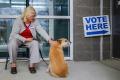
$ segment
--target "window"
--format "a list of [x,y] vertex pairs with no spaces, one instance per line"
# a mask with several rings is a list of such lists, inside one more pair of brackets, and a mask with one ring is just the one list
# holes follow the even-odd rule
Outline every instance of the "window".
[[[0,4],[3,4],[1,5],[0,6],[0,26],[5,26],[3,27],[7,29],[2,30],[1,28],[0,32],[1,30],[0,37],[1,41],[0,42],[1,43],[0,46],[2,46],[6,44],[8,40],[10,32],[11,32],[12,24],[14,20],[17,16],[21,14],[24,9],[26,4],[32,5],[35,9],[37,13],[37,17],[41,25],[48,33],[54,40],[55,38],[55,40],[63,37],[68,39],[68,40],[72,41],[72,29],[73,25],[72,16],[72,8],[73,0],[29,0],[29,3],[26,3],[25,0],[0,0]],[[64,50],[65,54],[65,57],[69,59],[72,59],[72,44],[69,48],[65,48]],[[45,48],[42,48],[43,53],[44,57],[46,57],[47,59],[49,52],[49,47],[44,41],[42,45]],[[6,31],[6,32],[4,35],[3,32]],[[0,48],[0,49],[4,50],[1,48]],[[7,5],[4,5],[5,4]],[[5,6],[2,6],[3,5]]]

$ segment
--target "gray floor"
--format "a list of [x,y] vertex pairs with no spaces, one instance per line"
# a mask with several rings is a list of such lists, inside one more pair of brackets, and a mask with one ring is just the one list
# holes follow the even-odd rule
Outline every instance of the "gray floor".
[[28,62],[24,62],[18,61],[17,64],[18,62],[17,66],[18,64],[18,74],[13,75],[11,74],[10,74],[9,70],[10,72],[10,68],[9,65],[7,70],[4,70],[4,63],[0,63],[0,80],[120,80],[120,71],[111,67],[107,66],[100,62],[94,61],[84,61],[76,62],[70,61],[68,62],[69,66],[69,74],[67,78],[55,78],[51,76],[47,73],[46,72],[47,67],[42,61],[38,67],[38,70],[36,74],[30,74],[27,67],[28,67]]
[[114,68],[118,70],[120,70],[120,59],[116,59],[112,58],[114,59],[109,59],[101,61],[101,63],[102,63],[110,67]]

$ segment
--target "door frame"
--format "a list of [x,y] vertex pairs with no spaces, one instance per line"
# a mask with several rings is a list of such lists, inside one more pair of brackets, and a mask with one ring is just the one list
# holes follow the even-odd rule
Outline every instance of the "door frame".
[[[70,0],[70,15],[68,16],[48,16],[50,15],[46,16],[37,16],[38,19],[44,19],[42,18],[47,19],[69,19],[70,21],[70,41],[72,42],[70,46],[70,57],[65,57],[65,60],[73,60],[73,42],[74,44],[73,39],[73,0]],[[0,15],[0,19],[14,19],[20,15]],[[4,59],[0,59],[0,62],[4,62],[6,60]],[[44,58],[47,60],[49,60],[49,58]]]

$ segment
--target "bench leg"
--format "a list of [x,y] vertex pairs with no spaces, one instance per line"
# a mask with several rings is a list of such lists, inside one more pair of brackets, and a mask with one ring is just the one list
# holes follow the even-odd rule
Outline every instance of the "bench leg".
[[9,59],[9,53],[6,58],[5,69],[6,70],[7,70],[8,60],[9,62],[8,57]]

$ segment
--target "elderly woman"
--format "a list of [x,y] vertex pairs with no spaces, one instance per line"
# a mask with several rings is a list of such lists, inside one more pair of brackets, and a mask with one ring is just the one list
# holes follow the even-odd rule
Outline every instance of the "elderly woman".
[[37,34],[39,34],[47,41],[51,44],[53,43],[53,42],[45,30],[43,30],[41,26],[37,20],[35,19],[36,15],[36,11],[35,10],[32,6],[28,6],[24,11],[22,15],[23,16],[18,17],[15,21],[12,28],[12,31],[9,38],[8,49],[10,58],[11,66],[11,74],[16,74],[17,72],[16,60],[18,47],[19,46],[22,44],[26,45],[30,50],[30,56],[29,71],[32,73],[36,73],[36,71],[35,64],[39,62],[40,61],[39,50],[39,44],[37,40]]

